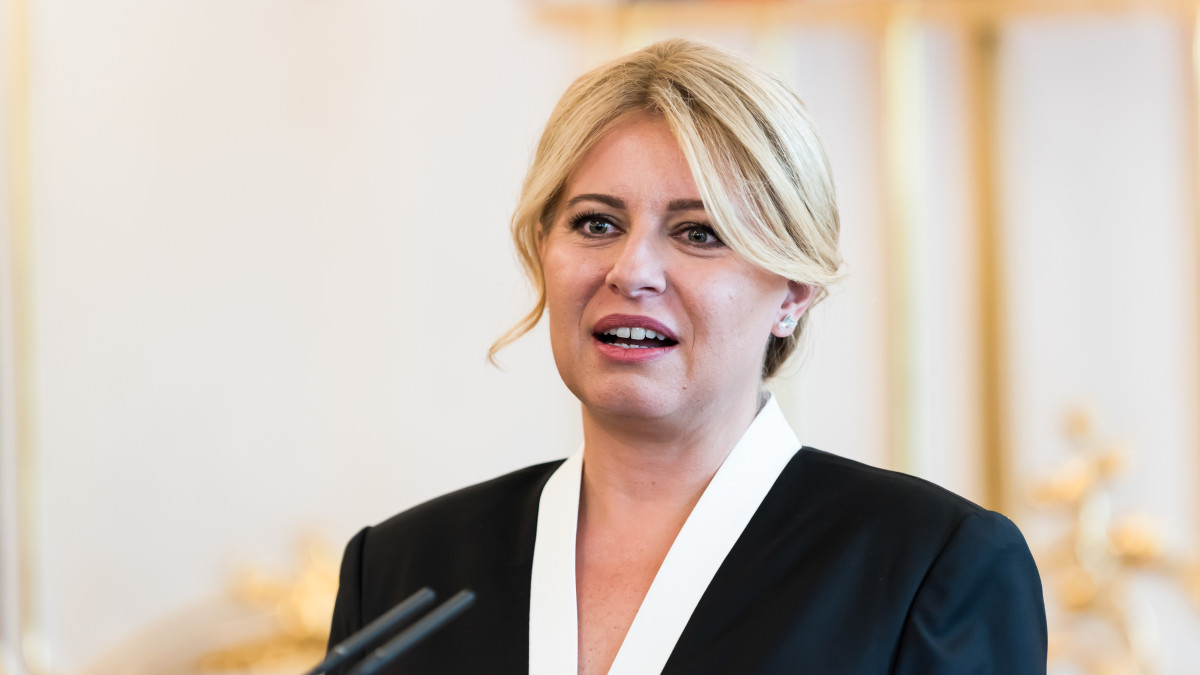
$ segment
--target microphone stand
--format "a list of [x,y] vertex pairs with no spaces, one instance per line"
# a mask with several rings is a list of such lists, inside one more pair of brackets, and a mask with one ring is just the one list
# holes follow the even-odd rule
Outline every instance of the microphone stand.
[[[473,603],[476,596],[471,590],[463,589],[434,609],[363,659],[348,675],[371,675],[379,670],[468,609]],[[423,610],[435,601],[437,595],[426,586],[411,595],[390,610],[331,649],[323,661],[303,675],[319,675],[344,663],[364,651],[381,637]]]

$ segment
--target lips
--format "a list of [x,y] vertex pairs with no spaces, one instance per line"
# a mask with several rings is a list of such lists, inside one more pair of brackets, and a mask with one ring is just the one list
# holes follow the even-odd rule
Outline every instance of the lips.
[[616,314],[612,314],[604,317],[597,322],[593,328],[593,335],[600,336],[614,329],[628,328],[632,329],[637,328],[653,331],[657,335],[664,337],[669,343],[674,344],[678,341],[676,336],[670,328],[660,322],[645,316]]
[[615,353],[640,351],[644,352],[661,352],[679,344],[673,332],[662,323],[648,317],[632,315],[609,315],[600,320],[594,327],[593,337],[605,347],[607,351]]

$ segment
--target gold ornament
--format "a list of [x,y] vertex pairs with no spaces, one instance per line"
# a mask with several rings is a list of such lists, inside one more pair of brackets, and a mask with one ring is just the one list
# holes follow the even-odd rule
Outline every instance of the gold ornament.
[[247,570],[241,574],[233,589],[234,595],[242,602],[269,612],[275,620],[276,631],[268,636],[250,640],[204,655],[199,662],[199,671],[207,673],[287,673],[302,672],[323,659],[338,581],[338,561],[328,546],[316,538],[310,538],[302,544],[302,566],[299,574],[289,580],[282,581],[259,570]]
[[1051,626],[1049,660],[1074,664],[1090,675],[1148,675],[1162,670],[1153,612],[1130,588],[1137,574],[1154,573],[1181,587],[1200,608],[1200,564],[1185,564],[1164,551],[1160,525],[1147,514],[1135,513],[1113,517],[1109,493],[1112,483],[1127,469],[1132,452],[1122,445],[1098,438],[1095,414],[1083,406],[1066,413],[1064,431],[1076,453],[1050,475],[1036,483],[1030,491],[1033,503],[1052,512],[1060,527],[1060,535],[1036,553],[1051,602],[1051,616],[1059,618]]

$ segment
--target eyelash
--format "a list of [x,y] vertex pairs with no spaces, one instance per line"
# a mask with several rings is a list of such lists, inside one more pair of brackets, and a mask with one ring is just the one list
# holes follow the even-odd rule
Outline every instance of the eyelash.
[[711,226],[703,223],[692,223],[681,229],[680,232],[685,233],[694,230],[702,231],[709,235],[712,241],[705,243],[688,242],[696,246],[705,247],[713,247],[724,246],[723,242]]
[[[606,235],[591,234],[583,229],[588,222],[595,221],[602,222],[613,228],[617,227],[611,218],[596,211],[585,211],[570,217],[569,224],[572,230],[580,232],[583,236],[594,239],[602,238]],[[706,243],[686,242],[695,246],[706,248],[720,247],[724,245],[723,241],[719,238],[711,226],[704,223],[689,223],[676,231],[675,235],[681,235],[693,230],[703,231],[711,237],[712,241]]]
[[614,228],[615,226],[611,219],[595,211],[586,211],[572,217],[569,222],[571,229],[580,232],[585,236],[592,238],[599,238],[603,235],[596,235],[584,231],[584,225],[590,221],[600,221],[605,223]]

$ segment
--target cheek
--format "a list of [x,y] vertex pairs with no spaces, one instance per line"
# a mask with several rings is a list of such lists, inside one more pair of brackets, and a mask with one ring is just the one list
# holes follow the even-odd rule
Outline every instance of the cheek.
[[767,342],[775,310],[773,306],[774,286],[754,275],[734,274],[710,275],[694,286],[698,291],[691,306],[696,308],[694,314],[698,329],[704,332],[705,342],[715,350],[731,354],[743,351],[751,356],[756,355]]
[[579,313],[574,307],[569,280],[563,276],[564,267],[552,256],[543,256],[546,305],[551,352],[560,374],[569,386],[571,356],[575,351],[575,331],[572,326],[577,324]]
[[542,255],[543,272],[548,302],[552,304],[561,300],[572,283],[569,274],[570,266],[564,263],[563,256],[558,253],[557,247],[550,247]]
[[546,292],[547,308],[550,313],[551,324],[578,324],[583,307],[594,292],[597,274],[587,260],[581,260],[579,256],[565,254],[555,247],[551,247],[542,258]]

